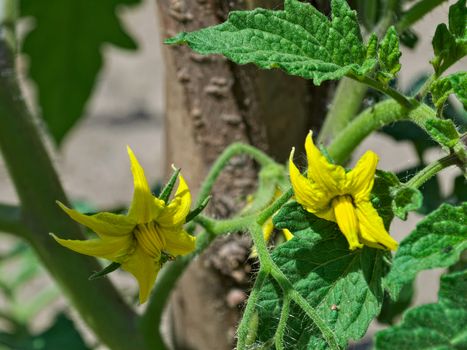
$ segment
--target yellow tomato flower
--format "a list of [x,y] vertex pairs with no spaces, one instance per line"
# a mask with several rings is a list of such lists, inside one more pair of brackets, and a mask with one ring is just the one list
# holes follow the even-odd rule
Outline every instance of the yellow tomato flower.
[[290,178],[297,202],[301,204],[306,210],[323,219],[336,222],[349,243],[350,250],[363,247],[364,244],[375,248],[397,250],[398,243],[389,235],[384,226],[383,221],[370,202],[370,195],[374,182],[374,178],[378,157],[373,151],[367,151],[360,159],[353,170],[348,172],[341,166],[329,163],[325,157],[314,144],[312,138],[312,133],[310,132],[305,143],[308,165],[307,177],[303,176],[293,162],[294,149],[292,150],[289,161]]
[[153,196],[147,182],[143,169],[130,148],[128,148],[134,182],[134,192],[128,215],[122,215],[104,212],[89,216],[82,214],[59,203],[60,207],[74,220],[88,227],[97,234],[99,238],[82,241],[61,239],[52,234],[53,238],[61,245],[82,254],[104,258],[120,264],[122,268],[132,274],[136,279],[139,285],[139,295],[140,303],[146,302],[162,264],[161,257],[163,253],[175,256],[188,254],[195,249],[195,238],[186,232],[183,227],[191,205],[191,196],[188,186],[180,174],[178,188],[174,197],[168,204]]

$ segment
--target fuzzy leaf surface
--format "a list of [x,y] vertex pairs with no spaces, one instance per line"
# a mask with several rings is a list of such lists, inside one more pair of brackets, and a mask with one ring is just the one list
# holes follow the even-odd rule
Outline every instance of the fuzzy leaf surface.
[[398,35],[396,30],[392,25],[388,30],[385,36],[381,42],[378,51],[379,65],[380,63],[381,70],[378,75],[379,80],[386,83],[395,78],[401,67],[401,65],[399,61],[401,54],[399,47],[399,40]]
[[467,323],[467,271],[462,271],[442,276],[438,303],[423,305],[416,308],[412,309],[405,313],[401,324],[382,331],[378,332],[376,336],[376,350],[390,350],[394,349],[405,350],[459,350],[467,348],[467,331],[465,327]]
[[311,79],[318,86],[322,81],[337,79],[349,73],[361,75],[373,67],[376,62],[373,58],[366,59],[367,49],[363,43],[355,11],[351,10],[345,0],[331,0],[332,19],[330,20],[313,6],[296,0],[285,0],[283,11],[267,10],[259,8],[251,11],[235,11],[230,13],[227,21],[219,25],[188,33],[183,32],[165,42],[169,44],[187,44],[194,50],[202,54],[222,54],[238,64],[253,63],[264,69],[280,68],[289,74]]
[[467,247],[467,227],[466,223],[467,213],[467,203],[464,203],[457,207],[445,204],[427,216],[419,223],[414,231],[400,243],[398,250],[393,261],[391,270],[385,279],[384,283],[393,298],[397,298],[402,287],[414,279],[418,273],[424,270],[443,267],[447,267],[454,264],[458,261],[460,255]]
[[[383,251],[367,248],[350,251],[346,240],[335,223],[320,219],[307,212],[296,202],[291,202],[283,207],[273,220],[277,229],[303,227],[294,233],[294,238],[276,248],[272,254],[273,259],[285,274],[294,287],[309,303],[334,332],[338,339],[340,346],[344,347],[350,339],[359,339],[364,335],[371,320],[379,313],[383,297],[381,282],[385,268],[382,259]],[[326,349],[327,345],[319,331],[297,306],[292,304],[284,339],[286,349]],[[281,290],[275,283],[269,282],[261,289],[258,307],[259,323],[258,340],[264,344],[273,337],[281,307]],[[298,217],[306,219],[299,225],[292,224]]]
[[32,31],[28,33],[23,44],[23,52],[30,57],[29,75],[36,84],[38,89],[38,101],[42,115],[54,140],[59,144],[71,128],[84,113],[85,107],[95,85],[97,76],[102,66],[103,56],[101,51],[104,44],[111,44],[123,49],[136,49],[136,44],[133,40],[125,31],[116,13],[118,6],[137,4],[141,0],[82,0],[78,1],[70,0],[49,0],[45,1],[27,0],[21,0],[21,17],[32,17],[35,21],[35,26]]

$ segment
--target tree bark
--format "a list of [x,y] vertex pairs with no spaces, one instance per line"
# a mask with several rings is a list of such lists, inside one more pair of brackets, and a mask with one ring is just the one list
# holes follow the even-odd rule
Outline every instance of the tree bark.
[[[195,192],[215,159],[232,142],[239,141],[251,144],[265,151],[278,161],[286,161],[292,146],[300,151],[309,129],[319,130],[324,116],[330,84],[317,88],[301,78],[288,76],[281,72],[260,70],[252,65],[238,66],[219,56],[201,56],[187,47],[175,46],[165,46],[164,51],[166,70],[166,157],[167,165],[174,163],[180,166],[190,186]],[[229,350],[234,347],[235,329],[241,313],[241,308],[251,281],[251,265],[247,262],[250,251],[249,239],[236,234],[218,240],[198,259],[194,261],[180,280],[171,300],[170,312],[172,340],[175,349]],[[165,39],[182,31],[191,31],[223,22],[231,9],[251,9],[259,6],[278,8],[284,1],[248,0],[225,1],[217,0],[157,0],[158,12],[162,38]],[[240,208],[247,194],[254,190],[257,170],[253,162],[245,157],[237,157],[231,163],[216,184],[210,209],[211,213],[217,217],[227,217]]]

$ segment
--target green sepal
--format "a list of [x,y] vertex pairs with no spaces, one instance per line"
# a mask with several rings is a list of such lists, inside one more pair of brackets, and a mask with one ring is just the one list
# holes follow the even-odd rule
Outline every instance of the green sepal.
[[98,279],[104,277],[108,274],[120,268],[121,264],[116,262],[113,262],[107,266],[103,269],[94,273],[88,277],[90,281]]
[[402,321],[399,325],[381,331],[376,334],[375,350],[389,350],[398,349],[422,350],[433,349],[446,350],[467,349],[467,338],[465,328],[467,321],[467,272],[466,270],[441,276],[441,283],[438,295],[439,300],[438,303],[423,305],[410,310],[404,314]]
[[295,0],[285,0],[283,11],[269,10],[258,8],[251,11],[234,11],[230,13],[227,22],[190,33],[181,33],[165,41],[168,44],[186,44],[200,54],[222,54],[238,64],[254,63],[264,69],[280,68],[289,74],[311,79],[317,85],[326,80],[336,80],[349,73],[360,75],[372,67],[372,62],[365,61],[366,49],[363,43],[355,12],[349,6],[345,0],[331,0],[332,17],[331,21],[312,5]]
[[427,120],[424,125],[426,130],[433,139],[440,144],[445,147],[450,148],[457,144],[460,139],[459,134],[452,120],[444,119],[433,118]]
[[163,200],[166,204],[167,203],[173,190],[181,169],[179,169],[181,168],[175,169],[171,177],[167,183],[162,190],[160,196],[159,194],[159,199]]
[[390,81],[395,78],[401,67],[399,60],[401,55],[399,44],[399,40],[397,32],[394,26],[391,26],[386,33],[379,46],[378,51],[378,57],[381,70],[377,73],[377,79],[386,84]]
[[424,218],[409,235],[400,244],[392,264],[391,270],[384,281],[385,288],[389,291],[393,299],[397,298],[402,287],[414,279],[419,272],[428,269],[447,267],[454,264],[458,261],[460,255],[467,247],[467,227],[464,220],[467,216],[467,203],[463,203],[462,205],[455,207],[448,204],[444,204],[439,208]]
[[189,212],[186,218],[186,223],[190,222],[192,220],[197,216],[205,209],[209,202],[212,197],[213,196],[207,196],[203,201],[198,207],[193,210]]

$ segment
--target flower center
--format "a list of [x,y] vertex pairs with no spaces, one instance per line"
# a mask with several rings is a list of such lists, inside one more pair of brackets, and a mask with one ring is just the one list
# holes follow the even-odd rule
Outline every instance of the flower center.
[[364,246],[359,242],[358,235],[358,221],[355,210],[352,197],[349,195],[336,196],[332,201],[332,205],[337,223],[341,231],[345,236],[349,242],[349,246],[351,250]]
[[155,259],[159,259],[161,255],[161,252],[164,248],[166,244],[164,237],[159,233],[154,222],[150,222],[145,224],[138,224],[134,230],[134,234],[138,242],[146,253],[150,256]]

